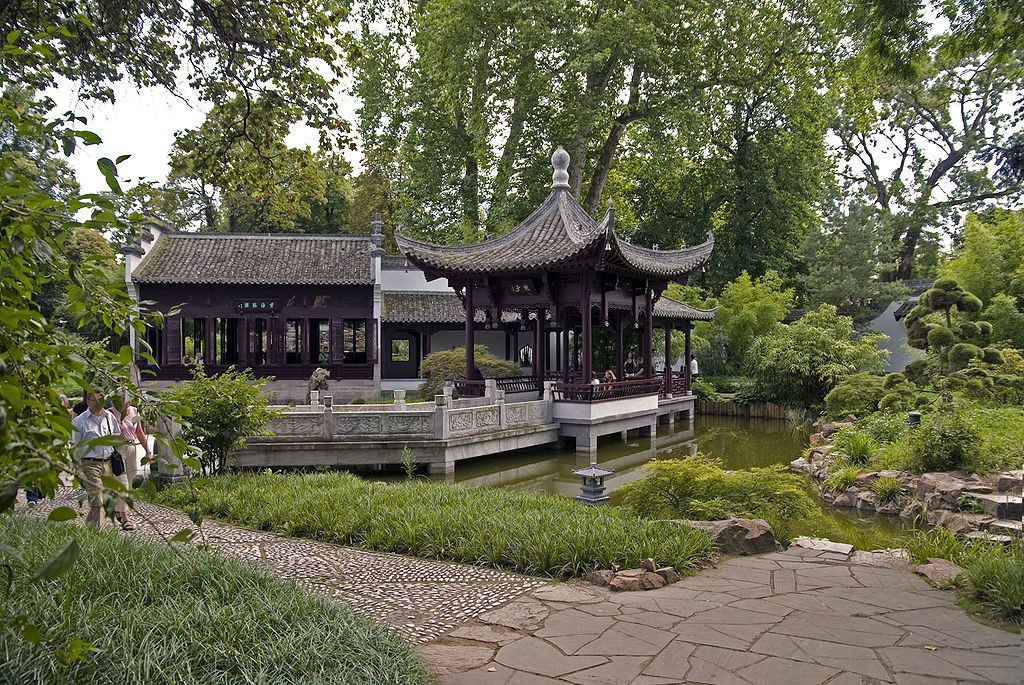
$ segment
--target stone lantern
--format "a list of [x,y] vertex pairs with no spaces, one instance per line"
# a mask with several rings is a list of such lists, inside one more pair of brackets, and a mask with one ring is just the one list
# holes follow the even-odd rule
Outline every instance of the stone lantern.
[[580,469],[573,469],[572,473],[581,478],[581,493],[574,499],[589,506],[607,504],[611,500],[605,493],[604,479],[615,472],[601,468],[592,462],[588,467]]

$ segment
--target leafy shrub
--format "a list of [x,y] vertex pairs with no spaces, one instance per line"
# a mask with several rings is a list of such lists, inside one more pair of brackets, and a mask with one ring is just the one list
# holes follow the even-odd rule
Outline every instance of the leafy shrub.
[[859,469],[853,466],[850,466],[838,469],[830,474],[824,481],[824,486],[828,489],[834,492],[843,492],[848,488],[856,485],[859,473]]
[[829,417],[836,418],[843,417],[851,413],[860,416],[877,411],[879,402],[885,394],[883,387],[884,380],[880,375],[862,372],[850,375],[841,381],[825,395],[826,412]]
[[956,510],[959,511],[973,513],[983,513],[983,509],[979,501],[974,496],[965,493],[958,496],[956,502]]
[[919,533],[908,541],[907,547],[911,560],[918,565],[930,558],[941,558],[946,559],[964,568],[971,596],[1004,617],[1020,624],[1024,618],[1024,540],[1018,539],[1008,546],[983,540],[966,540],[958,538],[946,528],[936,528],[930,531]]
[[867,465],[876,452],[877,447],[871,435],[856,429],[843,429],[837,434],[833,443],[836,449],[845,454],[849,463],[860,466]]
[[716,390],[715,387],[706,381],[699,378],[692,381],[691,388],[692,392],[701,400],[718,401],[721,399]]
[[701,380],[711,384],[717,393],[736,393],[743,384],[749,382],[750,379],[744,376],[722,376],[702,375]]
[[[399,636],[340,604],[274,578],[255,567],[189,547],[171,547],[120,534],[17,517],[0,519],[0,540],[21,552],[22,562],[8,564],[10,585],[0,612],[5,627],[0,633],[0,683],[141,683],[164,682],[217,683],[349,683],[353,685],[432,683],[427,668]],[[42,583],[30,581],[31,572],[74,539],[82,550],[70,573]],[[8,628],[15,616],[23,616],[41,631],[44,643],[36,647]],[[63,663],[58,655],[76,639],[91,643],[97,651],[85,651],[81,659]]]
[[187,486],[168,488],[153,495],[159,502],[187,510],[197,504],[204,513],[252,528],[382,551],[503,568],[538,576],[571,577],[616,564],[633,568],[648,556],[685,574],[708,563],[712,546],[708,535],[665,522],[645,521],[623,508],[585,506],[567,498],[496,489],[479,489],[415,479],[381,486],[346,473],[276,474],[268,471],[257,474],[232,474],[197,480],[195,495]]
[[219,374],[207,375],[200,365],[192,370],[193,378],[164,392],[165,398],[178,404],[189,417],[183,420],[182,437],[187,443],[201,450],[200,461],[204,473],[220,471],[224,466],[230,451],[243,448],[248,437],[270,434],[265,426],[280,413],[269,408],[274,396],[264,392],[263,388],[269,378],[255,378],[251,369],[238,370],[233,367]]
[[[445,382],[465,377],[466,367],[465,361],[466,347],[460,347],[432,353],[423,358],[420,373],[424,381],[420,386],[418,392],[422,397],[431,398],[441,393]],[[519,366],[514,362],[501,359],[490,353],[484,345],[474,345],[474,354],[476,365],[484,378],[520,376]]]
[[903,492],[903,486],[899,479],[891,477],[878,477],[871,484],[871,489],[875,494],[879,501],[887,501],[898,498]]
[[773,333],[759,337],[752,344],[750,354],[755,381],[761,394],[771,401],[788,406],[816,406],[822,403],[829,391],[843,379],[859,371],[880,369],[888,353],[876,345],[886,337],[879,334],[856,335],[851,318],[838,315],[836,307],[824,304],[791,324],[781,326]]
[[978,430],[973,426],[967,413],[959,404],[946,404],[934,411],[924,414],[920,426],[910,433],[910,457],[913,470],[920,472],[956,470],[962,468],[976,458],[976,453],[982,444]]
[[782,465],[738,471],[724,471],[719,460],[700,454],[686,459],[670,459],[653,461],[646,465],[647,477],[624,485],[621,490],[625,503],[642,516],[652,518],[720,519],[730,515],[765,519],[775,527],[788,521],[812,516],[818,512],[816,503],[806,490],[801,476],[787,472]]
[[906,415],[889,412],[878,412],[859,421],[858,428],[872,437],[876,444],[883,445],[895,442],[906,436],[908,429]]

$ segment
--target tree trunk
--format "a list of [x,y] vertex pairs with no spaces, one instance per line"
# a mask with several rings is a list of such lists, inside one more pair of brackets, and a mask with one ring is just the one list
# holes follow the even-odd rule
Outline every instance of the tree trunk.
[[596,210],[609,174],[616,149],[628,125],[641,116],[638,109],[639,101],[639,88],[644,70],[633,64],[629,93],[626,111],[616,118],[603,145],[594,169],[583,206],[586,211],[592,214]]
[[913,273],[914,257],[917,243],[921,234],[921,228],[920,224],[915,222],[915,224],[908,227],[900,249],[898,266],[896,272],[896,279],[904,280],[912,278]]
[[462,110],[456,110],[455,115],[455,130],[464,147],[464,163],[465,171],[460,190],[463,220],[473,227],[479,227],[479,166],[473,150],[472,140],[465,128],[465,116]]
[[502,203],[510,185],[513,164],[518,155],[528,114],[536,105],[538,98],[538,91],[529,89],[529,76],[535,66],[535,53],[529,51],[523,58],[519,68],[516,80],[516,91],[511,114],[509,132],[497,166],[491,202],[496,205]]

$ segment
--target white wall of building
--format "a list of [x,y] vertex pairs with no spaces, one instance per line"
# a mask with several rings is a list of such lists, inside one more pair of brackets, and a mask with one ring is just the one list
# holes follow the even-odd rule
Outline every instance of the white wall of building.
[[439,278],[432,281],[427,281],[423,273],[417,269],[412,268],[407,269],[384,268],[381,274],[381,285],[383,291],[415,292],[454,292],[449,286],[447,279]]

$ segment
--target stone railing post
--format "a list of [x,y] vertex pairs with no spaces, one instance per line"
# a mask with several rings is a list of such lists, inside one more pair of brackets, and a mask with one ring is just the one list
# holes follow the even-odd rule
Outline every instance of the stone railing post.
[[496,394],[497,392],[496,379],[490,378],[485,380],[485,397],[489,400],[488,404],[494,404],[496,400]]
[[406,390],[394,390],[394,409],[397,411],[402,411],[406,409]]
[[311,390],[310,393],[310,406],[314,408],[314,409],[318,408],[319,402],[319,398],[320,392],[317,390]]
[[451,397],[450,389],[446,388],[447,392],[444,394],[435,396],[434,425],[434,437],[440,439],[444,439],[448,437],[447,411],[450,409]]
[[331,406],[324,405],[322,413],[322,436],[324,440],[331,440],[333,437],[333,410]]
[[495,405],[497,406],[498,410],[499,429],[505,429],[507,426],[505,390],[496,390],[495,397]]

